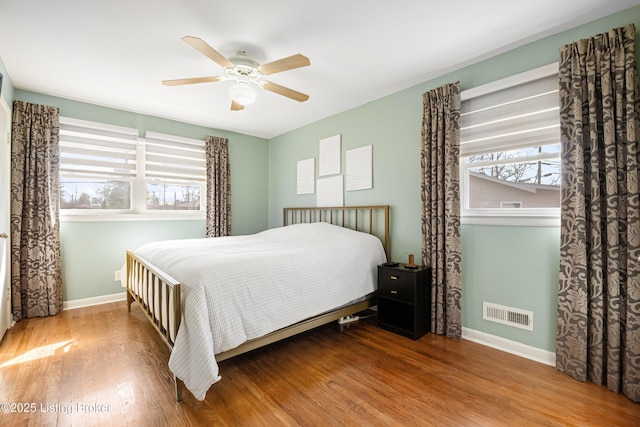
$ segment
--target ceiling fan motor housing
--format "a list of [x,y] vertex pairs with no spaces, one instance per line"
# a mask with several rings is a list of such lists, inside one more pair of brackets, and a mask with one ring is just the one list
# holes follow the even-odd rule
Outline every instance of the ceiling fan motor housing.
[[230,62],[234,63],[234,67],[225,69],[226,77],[231,80],[234,80],[239,83],[248,83],[246,84],[254,83],[262,87],[263,84],[262,79],[264,75],[258,69],[259,65],[257,62],[247,55],[245,51],[238,51],[234,57],[229,58]]

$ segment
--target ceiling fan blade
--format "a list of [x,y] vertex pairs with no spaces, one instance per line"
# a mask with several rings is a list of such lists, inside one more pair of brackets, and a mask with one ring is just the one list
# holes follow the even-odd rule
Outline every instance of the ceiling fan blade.
[[197,37],[189,36],[185,36],[181,39],[190,46],[209,58],[224,68],[231,68],[235,65],[232,63],[225,57],[214,49],[204,41]]
[[231,110],[233,111],[237,111],[242,110],[244,109],[244,105],[241,104],[237,102],[232,100],[231,106]]
[[257,67],[262,74],[267,75],[273,74],[310,65],[310,60],[302,54],[297,54],[292,56],[278,60]]
[[266,82],[263,86],[263,88],[270,91],[289,98],[301,102],[308,101],[309,96],[305,94],[277,84],[272,82]]
[[162,84],[168,86],[172,86],[192,84],[201,83],[212,82],[216,82],[220,80],[220,78],[215,76],[205,77],[187,78],[183,79],[165,80],[162,81]]

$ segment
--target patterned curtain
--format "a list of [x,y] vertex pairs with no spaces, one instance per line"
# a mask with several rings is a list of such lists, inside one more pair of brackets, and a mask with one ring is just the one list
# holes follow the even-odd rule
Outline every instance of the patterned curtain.
[[54,315],[61,311],[63,306],[60,251],[59,214],[59,116],[58,108],[15,101],[13,111],[11,154],[11,278],[12,310],[15,321],[27,318]]
[[205,141],[207,172],[207,196],[206,237],[214,237],[227,236],[231,234],[231,199],[230,166],[228,150],[228,139],[211,136],[206,136]]
[[422,228],[422,264],[432,267],[432,308],[431,331],[452,338],[461,339],[461,290],[462,286],[461,265],[461,245],[459,179],[459,138],[460,92],[459,83],[444,85],[423,95],[424,112],[422,130],[421,164],[422,176],[421,192],[422,204],[421,224]]
[[639,155],[638,150],[640,102],[634,48],[635,29],[632,24],[563,47],[560,51],[560,102],[562,161],[561,247],[556,344],[556,368],[579,380],[603,385],[617,393],[621,392],[634,401],[640,402],[640,228]]

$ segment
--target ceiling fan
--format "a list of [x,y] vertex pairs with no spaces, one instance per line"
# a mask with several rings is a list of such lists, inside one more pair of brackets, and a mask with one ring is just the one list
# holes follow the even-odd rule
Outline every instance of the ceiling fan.
[[265,80],[265,76],[310,65],[309,59],[303,55],[298,54],[260,65],[243,51],[238,51],[235,56],[228,59],[214,49],[199,37],[186,36],[181,39],[190,46],[209,58],[225,69],[225,74],[221,76],[199,77],[161,81],[163,85],[171,86],[230,80],[236,82],[229,90],[232,102],[231,109],[235,111],[243,110],[245,105],[252,103],[256,97],[255,86],[262,88],[300,102],[308,100],[309,96],[305,94],[269,81]]

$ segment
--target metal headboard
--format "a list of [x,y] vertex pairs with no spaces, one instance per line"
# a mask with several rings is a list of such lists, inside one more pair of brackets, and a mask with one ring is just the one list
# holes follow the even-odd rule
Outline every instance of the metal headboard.
[[387,259],[391,259],[390,254],[390,242],[389,209],[389,205],[378,205],[374,206],[352,206],[330,207],[297,207],[283,208],[283,225],[291,225],[301,223],[324,222],[345,227],[354,230],[371,234],[379,238],[383,244]]

